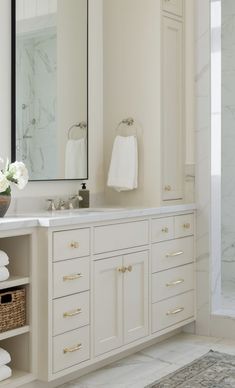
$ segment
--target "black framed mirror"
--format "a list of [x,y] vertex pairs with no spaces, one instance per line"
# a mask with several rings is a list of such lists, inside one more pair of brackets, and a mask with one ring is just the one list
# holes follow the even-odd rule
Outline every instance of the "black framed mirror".
[[88,0],[12,0],[12,160],[23,161],[27,166],[31,181],[72,180],[88,180]]

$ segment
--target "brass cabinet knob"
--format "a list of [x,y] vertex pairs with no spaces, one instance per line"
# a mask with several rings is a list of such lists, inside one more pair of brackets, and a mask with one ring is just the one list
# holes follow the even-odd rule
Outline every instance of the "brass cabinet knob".
[[183,223],[183,228],[186,229],[190,229],[191,226],[190,223],[185,223],[184,225]]
[[79,243],[75,241],[72,241],[70,244],[70,248],[77,249],[79,248]]
[[117,272],[124,273],[126,272],[126,268],[125,267],[121,267],[117,269],[119,271]]
[[128,272],[132,272],[133,268],[130,264],[126,269]]
[[170,230],[166,227],[162,229],[163,234],[164,233],[168,233],[169,231]]
[[164,190],[170,192],[172,189],[170,185],[166,185],[164,188]]

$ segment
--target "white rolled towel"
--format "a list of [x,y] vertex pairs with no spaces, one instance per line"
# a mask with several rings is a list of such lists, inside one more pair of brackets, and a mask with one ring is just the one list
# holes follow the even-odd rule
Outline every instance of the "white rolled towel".
[[1,366],[0,369],[0,381],[3,381],[11,377],[12,376],[12,372],[11,368],[5,365],[3,366]]
[[8,280],[10,276],[8,269],[5,267],[0,267],[0,282],[2,282]]
[[9,353],[5,350],[1,348],[0,349],[0,367],[1,367],[11,362],[11,357]]
[[9,263],[9,258],[5,251],[0,250],[0,267],[7,266]]

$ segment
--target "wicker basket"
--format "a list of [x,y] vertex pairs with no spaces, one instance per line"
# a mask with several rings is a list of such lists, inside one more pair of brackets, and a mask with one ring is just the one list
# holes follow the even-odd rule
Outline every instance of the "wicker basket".
[[26,296],[25,289],[10,289],[0,293],[0,332],[4,332],[24,326],[26,322]]

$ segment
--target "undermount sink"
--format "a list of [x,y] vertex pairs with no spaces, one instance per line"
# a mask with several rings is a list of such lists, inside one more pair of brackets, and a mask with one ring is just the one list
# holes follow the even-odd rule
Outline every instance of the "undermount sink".
[[82,216],[89,215],[98,213],[103,212],[116,212],[122,210],[124,210],[124,208],[112,208],[105,207],[101,208],[94,208],[74,209],[61,210],[51,211],[46,211],[31,213],[17,214],[17,217],[30,217],[45,218],[62,217],[66,217],[71,216],[69,217]]

